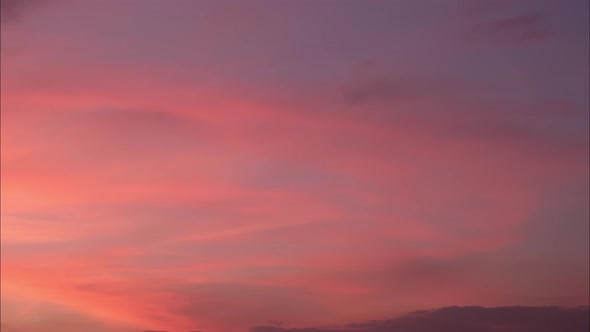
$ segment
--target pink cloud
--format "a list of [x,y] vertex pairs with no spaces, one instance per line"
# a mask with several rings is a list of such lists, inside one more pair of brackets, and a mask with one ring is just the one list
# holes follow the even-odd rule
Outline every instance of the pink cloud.
[[[61,318],[47,329],[65,331],[75,324],[100,331],[97,320],[112,329],[239,331],[274,320],[310,325],[377,319],[419,308],[463,304],[492,305],[588,302],[586,276],[574,269],[580,261],[559,253],[563,266],[555,272],[539,269],[539,258],[523,249],[535,236],[533,229],[548,205],[566,209],[573,206],[572,199],[561,199],[561,192],[587,183],[587,144],[579,139],[587,130],[579,125],[578,104],[555,98],[555,104],[513,102],[478,87],[506,83],[485,81],[476,87],[435,74],[426,78],[410,71],[383,69],[376,60],[358,68],[342,59],[337,74],[326,74],[319,85],[292,94],[289,74],[277,78],[288,87],[274,86],[260,77],[247,83],[231,75],[261,61],[250,48],[249,58],[232,66],[201,57],[188,74],[181,70],[198,53],[196,48],[178,55],[180,66],[155,54],[139,58],[144,40],[134,39],[130,50],[123,47],[121,35],[85,40],[83,31],[69,35],[57,24],[46,29],[73,37],[53,40],[31,26],[14,39],[30,45],[21,56],[10,55],[2,64],[2,290],[10,292],[11,305],[43,318],[46,308],[57,307]],[[544,26],[544,16],[529,15],[495,22],[478,32],[478,39],[521,39]],[[249,11],[244,19],[236,8],[227,19],[212,32],[211,40],[228,35],[230,18],[252,22],[260,13]],[[13,331],[39,326],[26,324],[23,312],[11,323]],[[273,42],[284,28],[295,38],[298,33],[282,26],[262,38]],[[83,6],[53,15],[93,12]],[[115,49],[100,49],[111,41],[122,48],[120,59]],[[107,6],[92,19],[111,17]],[[251,31],[255,37],[272,19]],[[417,47],[413,38],[398,47]],[[520,276],[536,277],[535,282],[522,282]],[[120,17],[113,20],[113,31],[122,24]],[[403,65],[417,69],[421,60]],[[175,35],[166,29],[159,38]],[[145,24],[139,11],[136,24]],[[177,39],[187,41],[185,29]],[[277,61],[277,72],[287,63]]]
[[[568,171],[575,178],[582,165],[546,159],[542,153],[531,160],[518,145],[498,144],[497,137],[486,135],[465,141],[447,128],[456,121],[442,118],[440,123],[421,122],[411,116],[394,126],[372,121],[360,121],[355,117],[336,119],[254,105],[226,108],[194,118],[183,112],[191,107],[187,103],[180,111],[156,112],[116,110],[70,111],[59,113],[9,113],[17,127],[2,133],[22,147],[8,147],[3,158],[3,199],[11,205],[2,214],[39,210],[54,214],[60,222],[51,225],[33,216],[27,222],[38,227],[35,233],[23,231],[23,222],[7,214],[3,221],[3,244],[85,241],[96,263],[78,265],[85,256],[65,258],[66,251],[45,255],[27,253],[25,263],[46,259],[53,267],[23,274],[10,256],[4,257],[5,283],[15,280],[45,300],[60,297],[59,303],[110,320],[169,329],[203,324],[231,329],[262,323],[268,308],[276,306],[276,297],[245,308],[243,294],[271,293],[279,286],[278,298],[290,298],[302,290],[311,291],[301,306],[322,305],[324,312],[337,309],[343,315],[392,306],[389,301],[377,300],[383,292],[396,292],[385,284],[371,286],[371,280],[382,273],[377,267],[388,263],[395,267],[423,258],[446,259],[513,246],[525,236],[519,229],[538,207],[538,190],[550,190],[533,185],[556,170]],[[417,270],[393,280],[410,291],[403,310],[424,303],[449,304],[449,300],[481,298],[479,286],[465,281],[464,295],[457,294],[452,285],[457,278],[444,278],[446,270],[423,272]],[[169,290],[180,282],[193,285],[207,293],[217,279],[236,284],[224,292],[207,295],[229,310],[226,314],[207,300],[198,300],[189,311],[174,309],[185,295]],[[338,319],[337,315],[317,315],[286,308],[277,310],[271,318],[322,323],[322,319]],[[75,285],[99,270],[118,280],[112,287],[123,287],[117,292],[105,290],[111,282],[94,281],[95,287],[82,289]],[[339,281],[334,271],[374,270],[364,277]],[[246,268],[301,268],[282,276],[280,272],[244,274]],[[144,272],[171,279],[157,286],[141,280]],[[111,239],[119,238],[134,244],[129,250]],[[158,288],[153,299],[144,298],[152,287]],[[69,278],[53,277],[68,269]],[[340,299],[362,298],[344,305]],[[193,296],[204,297],[200,290]]]

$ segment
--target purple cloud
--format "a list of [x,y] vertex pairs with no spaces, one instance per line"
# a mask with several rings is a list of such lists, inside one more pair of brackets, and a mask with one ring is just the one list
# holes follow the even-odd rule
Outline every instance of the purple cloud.
[[551,32],[547,25],[547,17],[543,13],[537,12],[530,12],[521,15],[503,18],[492,22],[479,25],[469,32],[467,37],[469,41],[485,42],[497,44],[522,44],[544,40],[551,36]]
[[589,327],[590,313],[588,307],[567,308],[551,307],[498,307],[494,308],[474,307],[458,307],[454,306],[431,311],[416,311],[395,319],[372,321],[361,323],[354,323],[338,328],[284,328],[269,326],[252,327],[249,332],[342,332],[346,331],[369,332],[437,332],[475,331],[482,332],[555,332],[562,331],[577,332],[588,331]]

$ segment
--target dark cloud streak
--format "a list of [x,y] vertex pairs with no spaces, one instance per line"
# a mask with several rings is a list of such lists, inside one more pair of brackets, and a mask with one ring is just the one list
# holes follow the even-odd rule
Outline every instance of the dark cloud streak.
[[371,332],[452,332],[462,331],[467,332],[473,331],[482,332],[557,332],[562,331],[577,332],[588,331],[590,327],[590,312],[588,307],[569,308],[549,307],[498,307],[494,308],[474,307],[447,307],[432,311],[417,311],[395,319],[350,324],[339,329],[319,328],[284,328],[269,326],[252,327],[249,332],[342,332],[346,331]]
[[468,32],[467,37],[469,41],[476,42],[486,42],[496,44],[514,44],[518,45],[527,43],[540,41],[548,39],[552,34],[547,25],[547,18],[545,14],[538,12],[531,12],[521,15],[508,17],[488,23],[478,25]]

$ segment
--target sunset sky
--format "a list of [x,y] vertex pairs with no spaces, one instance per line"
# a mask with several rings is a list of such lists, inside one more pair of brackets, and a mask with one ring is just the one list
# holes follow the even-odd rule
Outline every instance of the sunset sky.
[[1,0],[1,303],[3,332],[115,332],[168,331],[245,332],[256,326],[326,327],[391,318],[413,311],[452,306],[587,306],[589,302],[589,2],[580,0]]

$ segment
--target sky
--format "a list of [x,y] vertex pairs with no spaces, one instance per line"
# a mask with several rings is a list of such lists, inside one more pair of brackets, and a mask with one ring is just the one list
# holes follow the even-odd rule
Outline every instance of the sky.
[[[500,307],[505,306],[564,307],[589,306],[589,290],[589,2],[578,0],[1,0],[1,294],[3,332],[137,332],[141,331],[276,332],[305,327],[387,331],[362,322],[390,320],[410,312],[454,306]],[[424,319],[436,317],[438,311],[421,311]]]

